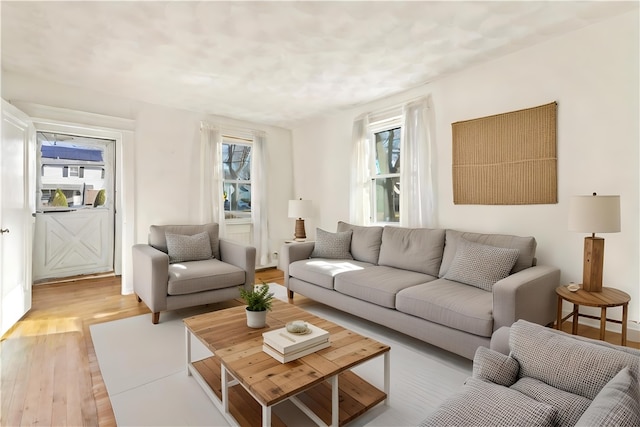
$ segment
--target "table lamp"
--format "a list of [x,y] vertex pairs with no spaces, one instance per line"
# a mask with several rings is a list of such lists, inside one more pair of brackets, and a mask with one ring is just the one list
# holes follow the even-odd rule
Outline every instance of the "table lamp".
[[311,200],[304,200],[300,198],[299,200],[289,200],[288,209],[288,218],[296,218],[295,232],[294,236],[295,236],[294,240],[299,241],[304,241],[306,237],[304,222],[304,218],[310,217],[312,213],[312,204]]
[[569,205],[569,231],[587,232],[592,234],[584,238],[583,280],[582,285],[583,289],[590,292],[602,292],[603,265],[604,251],[604,238],[596,237],[594,233],[603,233],[620,232],[620,196],[616,195],[598,196],[594,192],[592,196],[572,196]]

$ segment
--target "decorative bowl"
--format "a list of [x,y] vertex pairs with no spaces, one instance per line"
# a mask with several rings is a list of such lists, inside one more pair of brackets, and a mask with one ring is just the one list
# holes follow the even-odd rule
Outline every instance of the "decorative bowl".
[[579,290],[580,288],[580,286],[576,284],[571,284],[567,286],[567,289],[572,292],[575,292]]
[[305,334],[309,332],[310,330],[307,326],[306,322],[305,322],[301,320],[296,320],[289,322],[286,324],[286,328],[287,332],[293,333],[296,334]]

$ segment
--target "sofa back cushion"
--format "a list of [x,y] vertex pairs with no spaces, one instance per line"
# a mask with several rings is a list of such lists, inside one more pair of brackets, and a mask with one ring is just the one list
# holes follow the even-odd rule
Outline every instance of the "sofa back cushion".
[[469,241],[491,246],[510,249],[519,249],[519,254],[517,260],[511,271],[512,274],[533,266],[534,262],[536,246],[536,242],[535,238],[496,234],[486,234],[456,231],[447,228],[446,233],[444,251],[442,261],[439,272],[439,277],[444,277],[456,255],[459,238],[463,238]]
[[378,264],[427,274],[436,277],[438,273],[442,259],[445,233],[443,229],[409,228],[387,226],[383,228],[382,239]]
[[149,245],[163,252],[168,253],[166,233],[181,235],[192,236],[202,232],[207,232],[209,235],[211,248],[213,257],[220,260],[219,247],[219,225],[216,223],[208,223],[210,224],[198,225],[151,225],[149,235]]
[[519,377],[531,377],[544,382],[549,385],[593,400],[603,387],[619,372],[627,366],[637,372],[640,364],[640,357],[636,355],[607,346],[575,339],[571,336],[520,319],[512,325],[509,342],[512,357],[516,359],[520,366]]
[[338,232],[352,231],[351,245],[350,250],[353,259],[374,264],[378,263],[379,256],[382,239],[383,227],[377,226],[361,226],[353,225],[339,220],[337,228]]

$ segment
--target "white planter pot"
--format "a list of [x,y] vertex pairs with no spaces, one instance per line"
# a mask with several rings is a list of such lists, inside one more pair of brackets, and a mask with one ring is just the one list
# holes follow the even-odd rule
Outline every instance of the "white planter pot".
[[247,320],[247,326],[251,328],[262,328],[266,326],[266,321],[267,311],[251,311],[246,308]]

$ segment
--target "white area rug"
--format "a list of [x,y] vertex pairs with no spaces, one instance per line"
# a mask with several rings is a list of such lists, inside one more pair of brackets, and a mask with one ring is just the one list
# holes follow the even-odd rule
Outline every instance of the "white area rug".
[[[102,375],[111,400],[118,426],[173,426],[192,425],[225,426],[229,424],[192,377],[186,376],[185,335],[182,318],[210,311],[215,307],[209,306],[162,313],[159,325],[151,324],[151,314],[91,326],[91,334]],[[351,426],[415,426],[445,398],[457,391],[467,377],[471,375],[471,361],[457,356],[391,330],[320,304],[314,304],[303,309],[391,346],[391,386],[389,404],[378,406],[354,421]],[[354,369],[355,373],[382,389],[383,358],[377,358]],[[294,406],[285,402],[273,409],[289,426],[314,425]],[[211,353],[196,340],[192,340],[192,358],[197,359],[208,357]],[[269,284],[278,299],[286,300],[286,289],[281,285]]]

